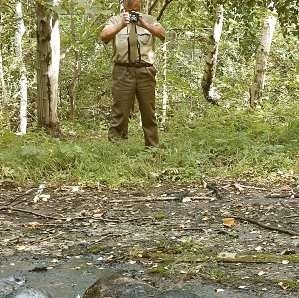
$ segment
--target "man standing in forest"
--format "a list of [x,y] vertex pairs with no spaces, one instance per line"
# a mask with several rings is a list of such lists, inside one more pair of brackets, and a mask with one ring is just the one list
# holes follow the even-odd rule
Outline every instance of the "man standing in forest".
[[111,124],[108,134],[109,141],[127,139],[128,135],[128,127],[129,117],[135,97],[137,98],[141,115],[143,131],[144,131],[145,146],[150,147],[150,146],[157,147],[159,143],[157,122],[155,115],[155,93],[156,79],[155,81],[156,70],[154,66],[154,47],[155,37],[165,40],[165,30],[152,16],[140,13],[141,5],[141,0],[124,0],[124,11],[118,16],[111,17],[106,24],[100,35],[102,41],[107,43],[113,39],[113,60],[114,64],[112,76],[112,92],[113,100],[111,120]]

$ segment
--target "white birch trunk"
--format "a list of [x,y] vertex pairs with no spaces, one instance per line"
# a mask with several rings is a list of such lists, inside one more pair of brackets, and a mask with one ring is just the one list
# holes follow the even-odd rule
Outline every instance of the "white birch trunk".
[[147,14],[148,14],[151,2],[150,0],[146,0],[145,3],[145,10]]
[[124,1],[123,0],[119,0],[120,8],[120,12],[121,14],[124,10]]
[[168,97],[167,78],[167,67],[168,57],[167,44],[166,39],[163,46],[164,61],[163,70],[164,83],[163,81],[163,90],[162,109],[162,124],[165,124],[166,122],[167,117],[168,101]]
[[218,97],[215,87],[213,86],[216,74],[217,63],[219,48],[220,41],[223,27],[224,15],[224,9],[222,4],[217,8],[216,17],[216,21],[214,27],[213,33],[211,37],[211,43],[209,47],[205,63],[204,72],[201,84],[204,95],[207,101],[217,104]]
[[[2,55],[2,47],[0,43],[0,81],[2,100],[4,103],[8,101],[8,94],[6,85],[4,75],[4,71]],[[3,31],[2,20],[2,15],[0,12],[0,36],[1,36]]]
[[16,5],[17,29],[15,37],[16,57],[19,64],[19,68],[20,76],[19,85],[20,107],[19,118],[20,116],[19,134],[26,134],[27,130],[27,111],[28,97],[27,95],[28,83],[25,64],[24,63],[22,47],[22,40],[26,30],[24,23],[22,10],[22,6],[21,2],[17,2]]
[[0,47],[0,81],[2,93],[2,100],[3,102],[7,102],[8,98],[7,97],[7,90],[5,81],[4,76],[3,63],[2,56],[2,52]]
[[[49,77],[51,89],[51,97],[57,99],[55,100],[58,104],[59,98],[59,92],[58,83],[59,79],[60,61],[60,37],[59,22],[58,18],[55,17],[57,16],[52,16],[50,23],[52,27],[52,32],[50,42],[51,49],[52,55],[52,60],[49,66]],[[58,0],[54,0],[52,5],[58,5]],[[57,103],[54,108],[55,108],[55,114],[57,114]]]
[[250,103],[251,107],[261,106],[262,102],[262,93],[264,89],[266,76],[267,62],[270,52],[271,45],[273,38],[277,21],[276,15],[272,14],[265,19],[262,36],[260,44],[258,50],[257,54],[255,70],[253,83],[250,88]]
[[[38,56],[37,82],[38,90],[38,100],[37,104],[38,112],[38,121],[40,126],[45,128],[51,134],[56,135],[60,134],[57,111],[57,106],[59,99],[59,86],[58,82],[60,61],[60,40],[59,23],[57,14],[45,5],[37,1],[37,30],[38,36],[37,40]],[[60,0],[53,0],[52,5],[57,6]]]

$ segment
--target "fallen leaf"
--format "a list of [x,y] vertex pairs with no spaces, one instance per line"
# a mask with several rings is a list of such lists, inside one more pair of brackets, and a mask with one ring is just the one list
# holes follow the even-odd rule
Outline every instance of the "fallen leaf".
[[244,188],[238,183],[234,183],[234,187],[240,192],[244,191]]
[[236,257],[236,253],[222,252],[218,254],[217,257],[220,258],[234,258]]
[[104,213],[97,213],[92,215],[94,216],[92,217],[97,218],[102,218],[103,214]]
[[44,202],[47,202],[50,198],[51,197],[50,194],[42,194],[38,197]]
[[236,222],[234,218],[223,218],[223,225],[227,227],[231,227],[230,228],[234,226],[235,226]]
[[25,228],[34,229],[38,228],[44,225],[38,222],[28,222],[30,223],[25,223],[24,226]]
[[80,190],[80,186],[71,186],[71,192],[79,192]]
[[187,203],[192,202],[192,199],[187,197],[183,198],[182,201],[183,203]]
[[217,292],[215,293],[224,292],[224,289],[216,289],[215,291]]
[[284,285],[284,283],[283,282],[279,282],[278,285],[284,290],[288,289],[288,287]]

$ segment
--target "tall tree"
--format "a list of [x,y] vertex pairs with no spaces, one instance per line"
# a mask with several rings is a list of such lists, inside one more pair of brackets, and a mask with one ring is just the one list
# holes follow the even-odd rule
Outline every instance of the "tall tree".
[[56,136],[59,132],[59,124],[57,112],[57,108],[59,97],[59,86],[58,82],[60,61],[60,42],[59,21],[58,16],[54,9],[59,5],[59,0],[52,0],[48,5],[38,0],[36,3],[37,25],[37,51],[38,55],[37,68],[37,82],[38,96],[37,100],[38,120],[39,125],[47,130],[51,134]]
[[163,73],[164,79],[163,86],[163,90],[162,109],[162,124],[165,124],[167,117],[168,102],[168,98],[167,77],[167,67],[168,53],[167,44],[167,40],[165,39],[163,46],[164,61],[163,66]]
[[265,18],[262,36],[258,50],[257,54],[254,78],[252,86],[250,88],[250,103],[251,107],[256,107],[262,105],[262,93],[264,89],[265,83],[267,63],[268,58],[275,29],[277,18],[275,14],[272,13]]
[[[2,41],[0,44],[0,81],[2,92],[2,98],[3,102],[7,101],[7,89],[4,77],[4,71],[2,55]],[[3,20],[3,16],[1,12],[0,14],[0,36],[2,36],[3,30],[2,22]]]
[[213,87],[216,74],[217,62],[219,49],[219,45],[221,37],[223,25],[224,15],[224,10],[222,5],[219,5],[216,12],[216,20],[213,31],[210,38],[210,43],[207,54],[205,62],[204,72],[201,83],[202,88],[204,96],[206,100],[213,103],[213,104],[217,104],[217,97],[214,85]]
[[26,31],[23,18],[22,3],[18,1],[16,5],[17,28],[15,37],[16,55],[17,59],[19,63],[19,71],[20,75],[19,84],[20,109],[19,116],[20,117],[19,132],[21,134],[26,134],[27,128],[27,106],[28,102],[27,95],[28,83],[25,64],[24,62],[23,55],[22,39]]

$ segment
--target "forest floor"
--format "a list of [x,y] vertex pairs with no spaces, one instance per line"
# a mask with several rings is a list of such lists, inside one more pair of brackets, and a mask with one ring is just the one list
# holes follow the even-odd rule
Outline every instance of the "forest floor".
[[0,194],[0,247],[1,275],[13,271],[3,269],[16,264],[22,260],[35,260],[30,270],[36,273],[53,270],[73,258],[84,260],[74,270],[88,271],[90,267],[101,268],[119,268],[158,287],[182,286],[197,281],[212,285],[215,291],[220,293],[227,288],[238,290],[239,295],[229,297],[298,297],[299,293],[299,188],[297,184],[281,187],[257,186],[242,182],[227,181],[225,182],[209,182],[202,185],[160,185],[144,189],[127,188],[125,189],[83,188],[76,186],[65,186],[57,188],[36,188],[32,189],[1,187]]

